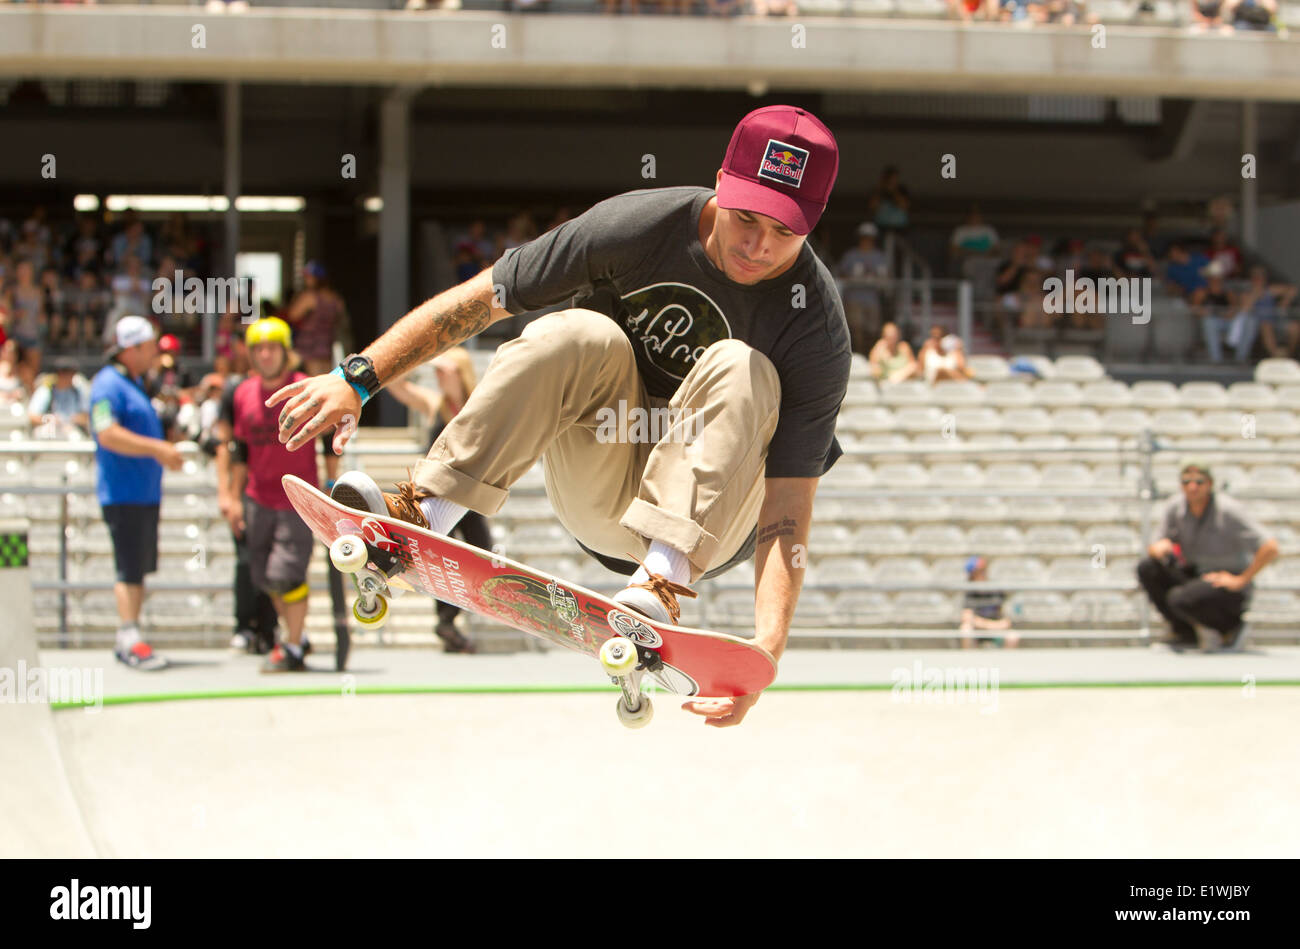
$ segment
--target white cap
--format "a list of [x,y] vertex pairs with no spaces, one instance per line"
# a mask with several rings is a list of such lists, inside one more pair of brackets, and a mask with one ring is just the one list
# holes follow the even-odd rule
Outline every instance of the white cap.
[[954,334],[949,334],[941,338],[940,345],[944,352],[950,352],[962,345],[962,341],[960,337]]
[[115,349],[119,351],[155,339],[154,327],[146,318],[136,315],[123,316],[115,325]]

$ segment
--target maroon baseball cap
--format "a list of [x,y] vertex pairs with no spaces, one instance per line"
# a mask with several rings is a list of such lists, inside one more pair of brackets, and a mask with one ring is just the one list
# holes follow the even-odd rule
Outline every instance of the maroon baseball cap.
[[810,112],[797,107],[778,105],[757,109],[744,117],[734,131],[723,162],[721,179],[717,191],[717,202],[720,207],[754,212],[774,218],[799,235],[808,234],[813,230],[826,206],[837,175],[839,161],[837,143],[828,128]]

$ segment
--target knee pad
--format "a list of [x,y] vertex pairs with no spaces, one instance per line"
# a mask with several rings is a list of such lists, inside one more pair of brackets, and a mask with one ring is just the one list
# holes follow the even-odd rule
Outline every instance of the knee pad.
[[268,586],[268,592],[279,597],[286,603],[294,603],[299,602],[307,598],[310,592],[309,586],[306,582],[293,586],[286,582],[270,582]]

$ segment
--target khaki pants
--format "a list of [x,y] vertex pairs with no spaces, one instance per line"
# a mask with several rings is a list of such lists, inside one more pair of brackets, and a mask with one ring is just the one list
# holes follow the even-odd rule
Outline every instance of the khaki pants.
[[[573,309],[542,316],[527,326],[520,337],[501,346],[483,380],[413,472],[414,482],[441,496],[488,516],[499,511],[511,485],[542,458],[547,493],[562,524],[583,546],[611,558],[644,557],[653,538],[688,555],[693,579],[731,559],[753,532],[765,492],[764,463],[778,415],[781,383],[772,362],[740,341],[726,339],[707,348],[669,401],[648,397],[638,372],[631,342],[610,318],[588,310]],[[647,411],[658,424],[637,427],[638,415]]]

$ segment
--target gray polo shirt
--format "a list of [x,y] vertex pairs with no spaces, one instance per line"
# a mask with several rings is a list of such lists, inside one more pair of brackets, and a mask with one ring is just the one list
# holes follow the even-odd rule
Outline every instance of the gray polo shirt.
[[[1170,499],[1151,542],[1167,537],[1180,545],[1184,558],[1204,573],[1224,570],[1238,575],[1250,565],[1259,547],[1269,537],[1259,523],[1248,513],[1240,502],[1220,492],[1214,492],[1202,516],[1198,519],[1189,511],[1186,499],[1181,494]],[[1250,585],[1243,592],[1250,592]]]

